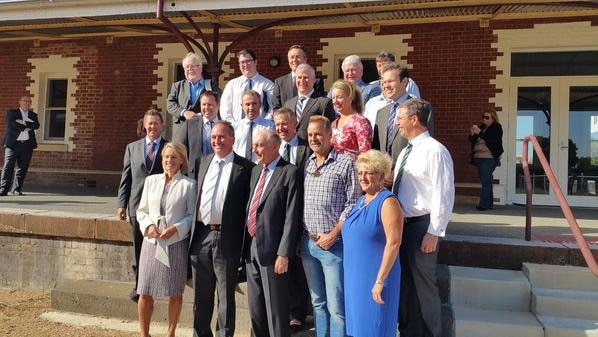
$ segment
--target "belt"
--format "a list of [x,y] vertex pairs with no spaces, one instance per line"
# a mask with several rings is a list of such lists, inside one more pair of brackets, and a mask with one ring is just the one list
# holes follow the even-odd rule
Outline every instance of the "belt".
[[314,241],[318,241],[319,237],[319,235],[316,235],[312,234],[306,230],[303,231],[305,232],[303,232],[305,236]]
[[26,143],[27,142],[29,141],[25,140],[16,140],[16,142],[18,142],[22,144]]
[[425,221],[425,220],[429,221],[430,217],[430,214],[426,214],[424,215],[412,217],[405,217],[404,219],[404,223],[406,224],[410,224],[421,221]]
[[197,221],[195,225],[200,226],[209,230],[210,231],[221,231],[221,224],[204,224],[203,222]]

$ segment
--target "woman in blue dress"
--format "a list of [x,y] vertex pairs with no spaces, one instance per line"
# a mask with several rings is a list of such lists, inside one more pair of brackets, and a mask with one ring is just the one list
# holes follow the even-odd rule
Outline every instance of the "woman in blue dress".
[[370,150],[358,156],[357,167],[360,186],[365,193],[358,201],[343,225],[342,234],[344,245],[344,266],[345,310],[347,335],[355,337],[396,337],[400,290],[401,271],[398,256],[403,227],[403,214],[397,199],[391,192],[384,188],[384,177],[390,175],[391,161],[389,156],[376,150]]

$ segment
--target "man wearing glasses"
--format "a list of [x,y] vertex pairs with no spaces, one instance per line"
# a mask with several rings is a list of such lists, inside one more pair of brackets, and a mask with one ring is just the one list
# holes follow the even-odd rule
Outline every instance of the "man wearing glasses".
[[251,49],[243,49],[237,53],[239,65],[242,75],[228,82],[224,89],[221,100],[220,115],[222,119],[234,124],[246,117],[242,107],[242,99],[245,91],[252,90],[260,94],[262,104],[260,115],[265,118],[271,119],[273,87],[273,82],[261,75],[257,71],[257,56]]
[[[35,130],[40,127],[37,114],[30,110],[32,103],[30,96],[22,96],[19,101],[19,108],[8,111],[6,117],[7,126],[4,140],[5,156],[0,185],[0,196],[6,196],[8,192],[12,189],[12,193],[22,195],[22,188],[34,150],[37,146],[35,135]],[[16,174],[16,185],[12,188],[15,164],[17,165]]]
[[202,75],[202,63],[198,56],[194,53],[190,52],[183,58],[182,63],[186,79],[173,83],[170,94],[167,99],[167,110],[174,118],[173,132],[172,141],[187,144],[187,129],[183,123],[186,121],[200,121],[200,96],[205,90],[217,92],[220,90],[213,85],[209,79],[204,79]]
[[332,132],[331,123],[328,118],[319,115],[310,117],[307,134],[309,145],[313,152],[307,163],[304,190],[304,217],[305,227],[300,246],[303,264],[311,295],[317,337],[345,337],[345,324],[343,278],[343,245],[341,235],[341,230],[344,222],[360,194],[357,176],[353,161],[349,156],[336,152],[331,145]]

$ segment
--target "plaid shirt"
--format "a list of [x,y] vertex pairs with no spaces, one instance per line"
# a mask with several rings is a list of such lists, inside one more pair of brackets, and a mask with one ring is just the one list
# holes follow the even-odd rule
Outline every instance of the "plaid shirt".
[[304,218],[306,229],[311,233],[315,235],[329,232],[336,226],[339,221],[344,221],[354,206],[361,192],[358,182],[354,161],[348,156],[340,153],[332,149],[322,166],[317,167],[315,154],[311,155],[306,167],[304,209]]

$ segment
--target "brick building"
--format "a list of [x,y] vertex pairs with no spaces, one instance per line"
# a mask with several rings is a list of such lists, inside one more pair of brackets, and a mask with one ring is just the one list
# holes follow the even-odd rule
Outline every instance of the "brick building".
[[[175,29],[193,37],[222,60],[220,87],[239,74],[234,52],[249,47],[258,53],[258,72],[272,79],[287,73],[286,54],[289,45],[300,43],[309,49],[308,61],[325,80],[327,90],[339,76],[340,60],[350,54],[358,54],[369,64],[380,50],[392,51],[410,68],[424,98],[434,103],[436,117],[436,138],[447,146],[454,158],[457,195],[476,196],[480,187],[474,168],[468,162],[470,147],[467,138],[471,124],[478,123],[483,109],[496,108],[504,129],[502,165],[495,171],[495,196],[502,202],[522,202],[521,141],[527,134],[534,134],[539,137],[562,187],[572,205],[597,206],[596,183],[598,179],[598,6],[590,1],[397,1],[382,2],[354,1],[339,3],[333,1],[281,3],[277,6],[267,1],[184,1],[172,1],[165,4],[158,0]],[[36,1],[18,1],[0,5],[0,111],[15,107],[20,96],[30,94],[42,125],[37,135],[40,146],[35,152],[27,184],[58,184],[115,187],[118,183],[125,144],[135,140],[136,122],[151,104],[165,110],[169,87],[180,75],[180,61],[188,50],[156,15],[153,1],[87,1],[55,0],[47,3]],[[531,156],[535,203],[554,204],[555,199],[535,156]],[[1,119],[0,135],[4,135],[6,123]],[[204,56],[207,68],[214,60]]]

